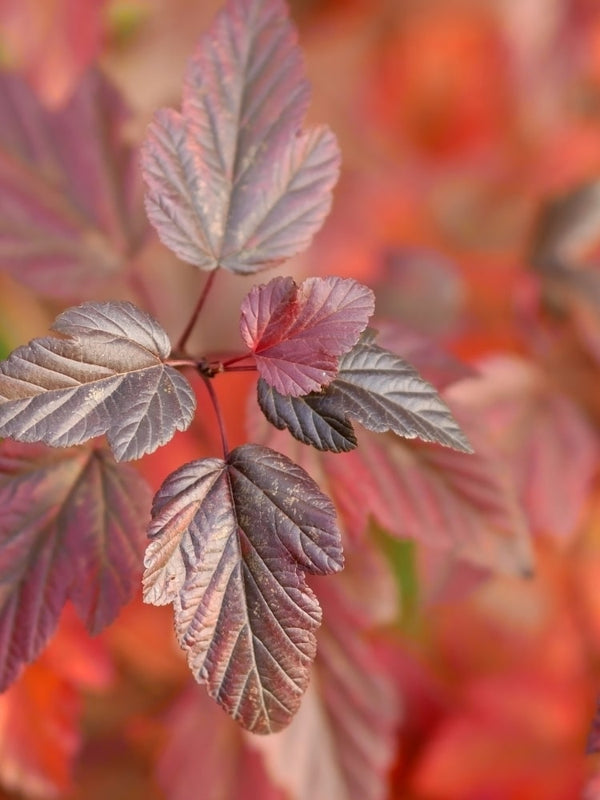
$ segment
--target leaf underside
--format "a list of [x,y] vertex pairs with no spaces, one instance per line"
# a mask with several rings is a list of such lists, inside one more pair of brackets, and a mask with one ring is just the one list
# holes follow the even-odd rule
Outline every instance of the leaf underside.
[[68,103],[57,111],[47,111],[22,78],[12,74],[0,74],[0,267],[38,292],[55,297],[86,297],[94,287],[117,274],[141,245],[147,224],[143,216],[137,154],[126,142],[123,132],[128,113],[118,93],[99,72],[90,71],[81,81]]
[[308,278],[299,286],[290,277],[277,277],[265,285],[254,287],[242,302],[240,328],[241,336],[254,355],[258,371],[264,380],[282,394],[294,396],[305,395],[330,383],[337,373],[339,358],[353,347],[366,327],[374,309],[374,296],[371,290],[353,280],[336,277]]
[[96,633],[113,620],[122,605],[130,599],[139,579],[145,536],[145,521],[149,516],[150,494],[145,483],[131,466],[116,464],[107,451],[96,449],[53,451],[40,445],[34,446],[5,441],[0,446],[0,690],[4,690],[17,676],[23,666],[36,658],[55,629],[65,602],[70,599],[91,633]]
[[315,655],[315,632],[321,621],[320,607],[305,582],[303,570],[322,575],[342,568],[341,545],[332,504],[302,469],[280,454],[258,445],[244,445],[231,452],[226,461],[214,458],[188,463],[168,477],[155,498],[149,535],[152,539],[145,557],[144,600],[156,604],[174,603],[176,632],[196,680],[207,684],[210,695],[247,729],[259,733],[269,733],[287,725],[298,708],[309,677],[309,667]]
[[258,385],[258,402],[267,419],[279,429],[287,428],[296,438],[321,450],[341,452],[353,449],[357,444],[349,418],[353,419],[374,432],[392,431],[404,438],[417,438],[426,442],[435,442],[463,452],[472,452],[470,446],[447,406],[432,386],[421,378],[416,370],[401,358],[374,344],[361,342],[341,359],[337,376],[322,392],[296,397],[282,395],[260,378]]
[[195,406],[195,398],[188,381],[173,368],[163,363],[170,353],[168,336],[153,318],[130,303],[122,302],[86,303],[65,311],[55,321],[52,329],[68,338],[48,337],[34,340],[27,345],[17,348],[0,366],[0,435],[24,442],[38,442],[61,447],[78,444],[105,433],[117,460],[137,459],[169,441],[177,430],[185,430],[191,422]]
[[300,132],[310,96],[297,41],[284,0],[230,0],[200,41],[186,71],[181,113],[165,108],[155,115],[142,150],[142,166],[146,187],[146,210],[162,241],[183,260],[207,271],[221,266],[236,273],[248,274],[277,264],[306,248],[328,213],[339,168],[339,151],[333,134],[323,126]]

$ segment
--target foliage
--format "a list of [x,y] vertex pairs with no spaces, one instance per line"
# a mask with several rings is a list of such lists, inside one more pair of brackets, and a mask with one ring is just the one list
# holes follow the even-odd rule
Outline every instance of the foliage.
[[[297,32],[285,0],[233,0],[204,4],[189,25],[174,23],[178,52],[189,51],[180,111],[162,107],[141,130],[156,105],[177,105],[174,70],[152,45],[153,61],[143,61],[143,41],[160,42],[153,20],[192,6],[185,0],[157,12],[86,0],[78,9],[84,46],[76,52],[69,2],[53,2],[30,39],[63,24],[64,47],[29,45],[21,14],[42,14],[41,0],[23,5],[0,3],[2,57],[14,69],[0,76],[0,429],[0,781],[7,790],[39,796],[99,797],[118,789],[129,797],[205,798],[249,797],[344,800],[565,797],[595,792],[583,752],[597,750],[597,569],[597,405],[593,399],[600,349],[596,247],[599,163],[574,146],[560,177],[550,170],[562,140],[583,142],[585,131],[544,129],[560,110],[534,103],[554,40],[588,47],[588,80],[600,86],[591,55],[600,17],[556,14],[556,31],[542,30],[535,11],[519,40],[512,5],[499,0],[484,9],[453,0],[399,12],[383,2],[291,4],[318,92],[314,112]],[[331,119],[341,145],[327,125],[305,125],[307,113]],[[318,31],[338,37],[329,58]],[[137,57],[149,75],[127,76]],[[508,51],[516,81],[500,66]],[[329,68],[336,91],[324,103]],[[118,29],[122,19],[138,20],[126,33]],[[532,270],[523,270],[526,237]],[[44,720],[38,730],[18,715]],[[293,275],[261,275],[282,266]],[[552,75],[566,87],[566,67]],[[127,88],[134,112],[115,86]],[[171,82],[161,96],[161,69]]]

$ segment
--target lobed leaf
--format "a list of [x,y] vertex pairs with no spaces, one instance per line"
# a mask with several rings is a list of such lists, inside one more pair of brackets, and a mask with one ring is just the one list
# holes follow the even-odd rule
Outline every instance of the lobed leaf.
[[258,402],[268,420],[279,429],[288,428],[294,437],[319,449],[340,452],[351,450],[357,445],[349,419],[350,416],[368,429],[377,432],[391,431],[405,438],[437,443],[465,452],[473,451],[447,406],[432,386],[421,378],[416,370],[401,358],[370,342],[361,342],[341,359],[337,377],[324,391],[299,397],[283,396],[261,379],[258,384]]
[[282,394],[294,396],[305,395],[330,383],[337,373],[339,357],[354,347],[374,310],[374,297],[371,290],[353,280],[336,277],[308,278],[299,287],[290,277],[279,277],[262,286],[253,287],[242,303],[240,327],[242,338],[254,354],[258,370],[264,380]]
[[17,676],[23,665],[36,658],[55,629],[63,606],[70,599],[91,633],[96,633],[113,620],[119,610],[133,595],[141,565],[144,538],[144,523],[149,511],[149,494],[145,483],[131,466],[116,464],[106,451],[81,449],[58,452],[4,441],[0,447],[0,690],[5,689]]
[[287,7],[283,0],[230,0],[201,39],[186,72],[181,113],[165,108],[155,115],[142,150],[142,166],[147,189],[146,210],[163,243],[185,261],[209,271],[221,266],[236,273],[248,274],[276,265],[307,247],[330,209],[331,191],[339,172],[339,151],[333,134],[323,126],[300,132],[310,96],[296,35],[290,22]]
[[27,85],[15,75],[0,74],[0,267],[38,292],[55,297],[86,297],[93,287],[117,274],[141,246],[146,228],[143,216],[136,155],[124,138],[123,129],[128,113],[119,94],[99,72],[90,71],[81,81],[67,104],[55,112],[45,109]]
[[186,430],[194,416],[195,398],[187,379],[163,362],[170,354],[170,344],[166,333],[151,316],[127,302],[86,303],[64,311],[55,321],[52,329],[68,338],[48,337],[34,340],[27,345],[17,348],[0,366],[0,434],[24,442],[41,442],[54,446],[68,446],[81,443],[105,433],[117,460],[131,460],[153,451],[170,440],[177,430]]
[[319,605],[305,582],[303,570],[325,575],[342,568],[341,545],[332,504],[305,472],[284,456],[258,445],[244,445],[231,452],[226,461],[214,458],[191,462],[169,476],[155,498],[149,535],[152,539],[145,557],[144,600],[158,605],[173,602],[177,635],[196,680],[207,683],[210,695],[247,729],[260,733],[272,732],[289,724],[308,682],[309,667],[315,655],[315,633],[321,618]]

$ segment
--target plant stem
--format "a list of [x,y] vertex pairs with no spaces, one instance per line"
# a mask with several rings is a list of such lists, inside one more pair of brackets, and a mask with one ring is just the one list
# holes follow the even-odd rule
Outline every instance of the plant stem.
[[177,344],[176,349],[177,352],[185,352],[185,346],[201,312],[204,306],[209,293],[213,285],[216,274],[216,270],[212,270],[210,273],[206,281],[199,299],[186,327],[183,332]]
[[202,377],[208,392],[217,418],[221,439],[224,458],[227,459],[229,452],[229,448],[225,431],[224,421],[222,415],[219,403],[210,378],[207,377],[201,374]]
[[228,370],[229,366],[252,357],[252,353],[249,352],[244,354],[233,357],[222,362],[224,369]]
[[242,372],[257,371],[257,367],[254,365],[247,365],[231,366],[229,367],[223,364],[223,373],[236,372]]

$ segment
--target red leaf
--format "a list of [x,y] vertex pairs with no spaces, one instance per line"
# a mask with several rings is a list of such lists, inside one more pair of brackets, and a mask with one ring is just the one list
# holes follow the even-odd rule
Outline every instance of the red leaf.
[[145,483],[131,467],[116,464],[107,452],[99,450],[50,451],[42,447],[28,447],[4,441],[0,447],[0,575],[2,586],[0,600],[0,686],[5,689],[19,673],[23,665],[36,657],[54,631],[65,602],[70,598],[91,632],[96,633],[111,621],[133,593],[141,564],[145,520],[148,514],[149,496]]
[[378,439],[366,435],[362,438],[359,451],[326,460],[325,469],[331,481],[330,490],[342,517],[354,535],[363,535],[369,513],[373,515],[385,529],[401,538],[412,538],[430,545],[447,549],[476,565],[513,574],[528,575],[532,568],[532,556],[527,523],[509,472],[499,462],[497,454],[473,424],[459,416],[459,420],[475,449],[472,455],[443,448],[414,443],[409,445],[388,437]]
[[85,297],[100,283],[114,277],[124,266],[140,245],[145,226],[142,216],[137,163],[133,151],[124,141],[123,128],[128,114],[118,93],[99,73],[91,72],[83,79],[67,105],[54,113],[44,109],[25,84],[15,76],[0,75],[0,265],[20,281],[44,294],[61,297]]
[[38,797],[54,797],[70,788],[73,759],[80,747],[82,706],[80,694],[82,689],[101,689],[106,687],[112,676],[106,654],[100,642],[91,640],[68,607],[61,619],[57,633],[40,659],[26,668],[18,681],[0,697],[0,781],[7,789]]
[[342,568],[341,545],[332,504],[305,472],[285,457],[259,445],[244,445],[233,450],[225,461],[214,458],[189,463],[168,477],[154,500],[149,544],[145,560],[144,588],[146,601],[159,605],[173,602],[177,634],[196,680],[207,683],[209,692],[241,725],[257,733],[268,733],[286,726],[297,709],[307,685],[316,647],[314,634],[322,617],[315,596],[306,585],[303,570],[325,575]]
[[300,130],[310,95],[295,34],[288,17],[288,7],[280,0],[230,0],[201,39],[186,72],[182,113],[164,109],[156,114],[143,148],[142,163],[147,188],[146,210],[162,241],[184,260],[208,271],[220,266],[237,273],[251,273],[277,264],[306,248],[328,212],[339,168],[339,153],[334,136],[324,127]]
[[370,289],[352,280],[335,277],[306,279],[299,287],[291,278],[279,277],[262,286],[254,287],[243,301],[241,308],[241,335],[248,347],[253,351],[258,369],[264,380],[282,394],[296,396],[307,394],[329,384],[337,374],[339,358],[356,344],[374,309],[374,296]]

